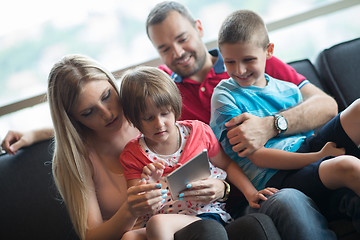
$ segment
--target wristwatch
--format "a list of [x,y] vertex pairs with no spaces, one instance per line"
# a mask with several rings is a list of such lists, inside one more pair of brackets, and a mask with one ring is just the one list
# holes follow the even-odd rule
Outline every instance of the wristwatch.
[[285,117],[279,114],[274,114],[273,116],[275,117],[274,124],[277,131],[278,131],[278,135],[284,132],[288,129],[288,123]]
[[230,192],[230,185],[225,181],[223,181],[223,182],[225,186],[223,198],[222,198],[216,201],[222,202],[224,202],[228,199]]

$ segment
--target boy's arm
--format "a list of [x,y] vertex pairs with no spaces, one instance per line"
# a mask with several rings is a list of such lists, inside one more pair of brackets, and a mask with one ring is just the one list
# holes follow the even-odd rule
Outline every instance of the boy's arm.
[[[243,193],[252,208],[253,207],[257,208],[260,206],[256,203],[260,200],[264,200],[268,199],[263,195],[261,191],[259,193],[256,189],[252,184],[246,175],[239,166],[226,155],[226,154],[221,147],[219,153],[214,157],[210,158],[211,161],[215,166],[220,168],[227,172],[227,178]],[[265,191],[266,194],[271,195],[273,192],[269,190]]]
[[337,104],[335,100],[320,89],[311,83],[306,83],[300,90],[303,97],[303,102],[293,108],[287,110],[281,113],[288,121],[288,129],[285,134],[292,134],[312,130],[324,124],[336,116],[337,112]]
[[[298,105],[280,113],[286,118],[288,124],[288,128],[285,134],[292,134],[312,130],[324,124],[337,114],[337,105],[334,99],[322,91],[314,85],[309,82],[300,89],[302,94],[304,101]],[[234,147],[244,151],[242,151],[239,156],[243,157],[247,156],[261,147],[270,139],[276,136],[278,133],[274,126],[274,122],[275,120],[273,116],[261,117],[257,117],[251,114],[247,113],[235,117],[228,122],[226,126],[233,129],[228,137]]]
[[345,152],[343,148],[336,148],[336,143],[328,142],[321,150],[317,152],[305,153],[289,152],[277,149],[272,149],[263,147],[256,151],[247,157],[257,166],[263,168],[269,168],[286,170],[295,169],[299,169],[304,167],[311,163],[315,162],[327,156],[336,156],[344,154]]
[[[300,104],[281,113],[287,120],[289,126],[285,134],[292,134],[312,130],[321,126],[327,122],[337,114],[337,103],[333,98],[311,83],[305,83],[300,89],[303,99]],[[240,157],[246,157],[264,145],[270,139],[279,134],[274,127],[274,116],[269,116],[260,118],[250,114],[237,116],[226,127],[235,127],[230,137],[232,145],[237,149],[242,150]],[[265,72],[274,78],[286,81],[301,86],[306,77],[297,73],[292,67],[273,56],[273,57],[267,60],[266,65]]]

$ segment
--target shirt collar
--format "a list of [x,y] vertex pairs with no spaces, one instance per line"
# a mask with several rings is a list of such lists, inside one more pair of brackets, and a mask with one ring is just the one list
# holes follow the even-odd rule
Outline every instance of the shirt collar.
[[[225,72],[225,67],[223,59],[219,51],[219,49],[213,49],[209,51],[209,54],[215,57],[217,57],[217,59],[213,67],[215,74],[220,74]],[[172,79],[177,83],[181,83],[183,80],[183,78],[175,73],[173,72],[171,76]]]

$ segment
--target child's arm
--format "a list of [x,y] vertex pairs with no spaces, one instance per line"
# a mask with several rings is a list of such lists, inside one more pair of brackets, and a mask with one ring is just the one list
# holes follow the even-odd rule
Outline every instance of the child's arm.
[[274,188],[267,188],[261,191],[257,191],[248,178],[239,166],[226,155],[226,154],[221,147],[219,153],[215,157],[211,157],[210,160],[214,165],[222,169],[227,172],[227,177],[244,195],[248,201],[250,206],[254,208],[259,208],[260,206],[258,203],[259,200],[268,200],[263,194],[271,195],[278,190]]
[[282,151],[284,150],[272,149],[263,147],[256,151],[247,157],[257,166],[264,168],[282,169],[284,170],[297,169],[302,168],[327,156],[336,156],[343,155],[346,151],[342,148],[336,148],[336,144],[332,142],[328,142],[321,150],[317,152],[307,153],[301,153]]

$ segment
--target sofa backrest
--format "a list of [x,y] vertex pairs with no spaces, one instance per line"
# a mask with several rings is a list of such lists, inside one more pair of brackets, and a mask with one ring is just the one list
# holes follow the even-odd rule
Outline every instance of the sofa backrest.
[[321,89],[326,92],[328,92],[328,89],[323,84],[320,80],[320,77],[317,71],[314,66],[309,59],[303,59],[295,61],[294,61],[287,63],[292,67],[299,73],[306,77],[306,79],[310,81],[313,84]]
[[340,43],[320,52],[315,62],[315,66],[319,73],[322,83],[325,84],[337,102],[340,111],[344,109],[356,99],[360,97],[360,38]]
[[57,191],[54,183],[51,170],[52,148],[52,140],[47,140],[20,150],[14,155],[4,154],[0,156],[0,239],[60,239],[64,240],[69,239],[79,239],[74,231],[64,203],[60,200],[60,196]]

